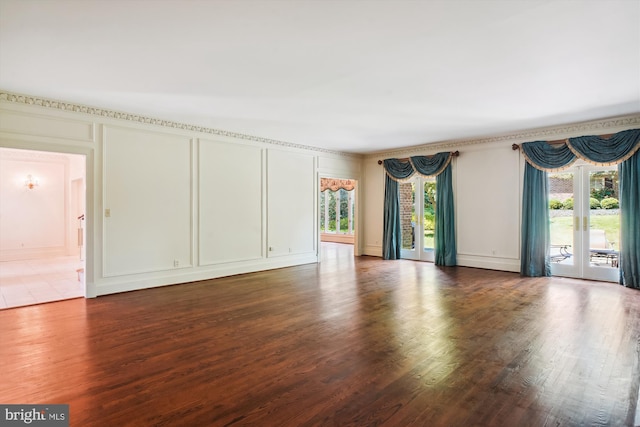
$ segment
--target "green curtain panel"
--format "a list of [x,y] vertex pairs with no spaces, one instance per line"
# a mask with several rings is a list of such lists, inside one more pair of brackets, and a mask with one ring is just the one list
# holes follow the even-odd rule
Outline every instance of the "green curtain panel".
[[401,255],[401,230],[398,182],[386,174],[384,202],[383,233],[383,259],[388,260],[400,259]]
[[618,165],[620,181],[621,234],[620,255],[619,268],[620,266],[620,284],[633,288],[640,289],[640,152],[636,152],[632,157]]
[[452,266],[457,265],[457,257],[455,221],[451,165],[449,162],[442,172],[437,175],[436,180],[436,194],[435,229],[435,265]]
[[526,162],[524,177],[522,211],[521,244],[521,275],[531,277],[550,276],[550,261],[549,256],[550,228],[548,216],[548,181],[547,172],[535,168]]

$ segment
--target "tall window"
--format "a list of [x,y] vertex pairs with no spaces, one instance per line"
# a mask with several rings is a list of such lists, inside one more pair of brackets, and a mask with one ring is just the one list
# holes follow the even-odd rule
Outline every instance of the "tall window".
[[352,234],[355,227],[355,182],[350,180],[340,180],[336,179],[322,178],[320,197],[320,231],[323,233],[348,234]]

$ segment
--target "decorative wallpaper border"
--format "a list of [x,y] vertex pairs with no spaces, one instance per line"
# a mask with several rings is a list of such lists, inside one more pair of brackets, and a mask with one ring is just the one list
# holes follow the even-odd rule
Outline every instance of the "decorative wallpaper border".
[[434,150],[457,148],[479,144],[502,142],[517,143],[528,142],[537,140],[558,139],[602,133],[609,129],[628,126],[630,128],[640,126],[640,113],[626,116],[584,122],[568,125],[564,125],[513,132],[495,136],[475,138],[470,138],[424,144],[406,147],[395,150],[381,151],[365,154],[366,159],[382,157],[388,158],[393,157],[403,157],[407,154],[423,150]]
[[122,120],[173,128],[183,130],[215,135],[235,138],[290,148],[309,150],[353,158],[363,158],[363,155],[355,153],[348,153],[288,142],[234,132],[176,122],[169,120],[160,119],[129,113],[88,106],[66,102],[0,91],[0,101],[5,101],[22,104],[32,105],[66,111],[69,111]]

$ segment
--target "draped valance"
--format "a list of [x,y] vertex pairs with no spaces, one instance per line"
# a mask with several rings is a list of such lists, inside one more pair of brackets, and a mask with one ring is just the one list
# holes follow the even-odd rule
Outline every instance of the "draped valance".
[[347,191],[352,191],[355,187],[355,180],[345,179],[321,178],[321,192],[323,192],[327,189],[334,192],[343,189]]
[[549,172],[561,170],[569,166],[578,158],[590,163],[601,166],[620,164],[634,155],[640,148],[640,129],[632,129],[619,132],[608,138],[604,138],[600,136],[585,136],[567,139],[565,143],[553,144],[543,141],[538,141],[523,143],[521,148],[527,162],[537,169]]
[[407,160],[391,159],[387,159],[383,161],[384,168],[388,176],[394,180],[399,181],[403,181],[409,179],[416,173],[425,177],[433,177],[438,175],[443,172],[450,163],[452,156],[452,152],[443,152],[430,156],[412,156]]

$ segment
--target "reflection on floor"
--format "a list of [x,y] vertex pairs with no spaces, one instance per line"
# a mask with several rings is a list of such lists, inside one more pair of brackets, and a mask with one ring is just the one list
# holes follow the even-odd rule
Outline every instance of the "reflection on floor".
[[80,297],[84,295],[84,275],[77,272],[78,269],[83,268],[84,262],[79,260],[78,256],[17,261],[0,262],[0,309],[30,305]]
[[354,252],[354,248],[353,244],[349,244],[328,242],[321,242],[321,262],[325,260],[331,260],[333,261],[341,259],[353,263]]

